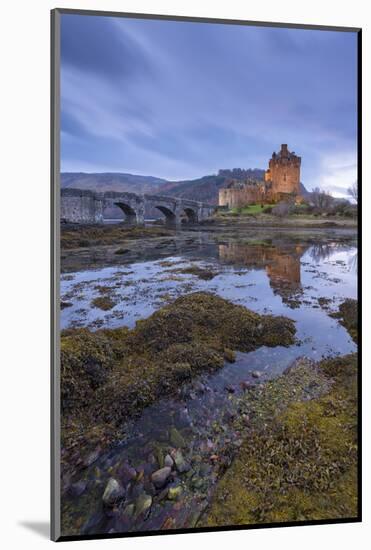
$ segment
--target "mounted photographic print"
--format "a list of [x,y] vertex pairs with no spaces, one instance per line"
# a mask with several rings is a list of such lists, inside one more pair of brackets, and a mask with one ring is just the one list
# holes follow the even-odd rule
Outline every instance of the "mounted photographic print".
[[361,521],[359,434],[360,402],[358,244],[361,184],[360,127],[360,29],[57,9],[52,12],[52,490],[52,539],[63,540]]

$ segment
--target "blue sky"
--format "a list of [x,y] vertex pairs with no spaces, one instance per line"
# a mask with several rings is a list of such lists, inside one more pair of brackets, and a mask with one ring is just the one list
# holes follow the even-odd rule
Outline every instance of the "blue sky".
[[302,181],[310,189],[318,185],[339,197],[356,179],[356,122],[357,38],[355,33],[258,27],[73,15],[64,14],[62,18],[61,65],[61,171],[110,172],[127,172],[161,177],[171,180],[190,179],[217,172],[221,168],[265,168],[273,150],[278,150],[281,143],[288,143],[289,149],[302,156]]

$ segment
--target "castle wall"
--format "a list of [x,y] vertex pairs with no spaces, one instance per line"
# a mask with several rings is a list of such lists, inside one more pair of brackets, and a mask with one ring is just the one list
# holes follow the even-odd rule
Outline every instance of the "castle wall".
[[264,201],[264,187],[260,185],[247,185],[240,189],[229,188],[219,189],[219,206],[227,206],[230,208],[239,208],[251,204],[255,204]]

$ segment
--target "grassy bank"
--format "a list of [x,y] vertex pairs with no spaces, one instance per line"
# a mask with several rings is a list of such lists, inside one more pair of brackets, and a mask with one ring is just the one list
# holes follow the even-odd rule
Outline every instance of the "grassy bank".
[[297,227],[306,228],[357,228],[357,220],[350,218],[334,216],[319,216],[300,214],[301,215],[293,214],[281,218],[265,212],[268,207],[263,209],[254,205],[238,211],[219,212],[214,218],[214,223],[222,225],[240,225],[246,227],[274,227],[293,228]]
[[[266,384],[260,391],[244,396],[241,400],[241,418],[237,420],[244,435],[245,442],[234,461],[219,483],[211,505],[202,523],[208,526],[235,525],[306,520],[357,517],[357,353],[348,356],[324,360],[315,365],[303,359],[281,377]],[[350,306],[348,301],[347,308],[340,307],[344,325],[354,327],[349,315],[354,315],[355,301]],[[248,415],[250,421],[248,427],[241,421]]]

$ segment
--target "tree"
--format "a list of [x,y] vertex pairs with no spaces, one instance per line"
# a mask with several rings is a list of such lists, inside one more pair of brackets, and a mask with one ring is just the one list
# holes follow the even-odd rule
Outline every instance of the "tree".
[[349,196],[354,200],[357,205],[358,203],[358,183],[357,181],[350,187],[349,187],[347,191]]
[[333,202],[333,200],[330,194],[323,190],[318,187],[317,187],[313,189],[311,198],[313,205],[321,210],[325,210],[329,209]]

